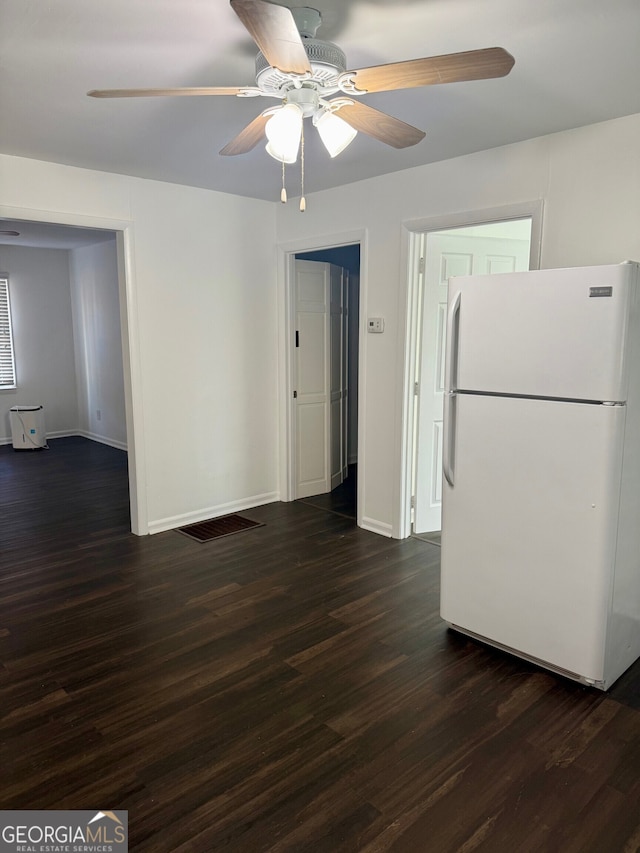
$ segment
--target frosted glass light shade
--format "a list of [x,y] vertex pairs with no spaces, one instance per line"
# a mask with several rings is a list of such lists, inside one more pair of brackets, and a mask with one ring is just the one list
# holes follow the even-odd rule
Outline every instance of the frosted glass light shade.
[[317,129],[324,145],[331,157],[335,157],[343,151],[353,140],[358,132],[334,113],[326,111],[317,119],[316,124]]
[[296,162],[301,137],[303,116],[301,108],[295,104],[285,104],[275,112],[265,125],[265,132],[268,140],[266,150],[275,160],[289,164]]

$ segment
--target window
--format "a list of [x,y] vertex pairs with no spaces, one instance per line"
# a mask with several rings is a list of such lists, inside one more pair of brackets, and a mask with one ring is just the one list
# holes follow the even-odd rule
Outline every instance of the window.
[[13,342],[9,294],[9,284],[7,276],[0,276],[0,389],[16,388],[16,380]]

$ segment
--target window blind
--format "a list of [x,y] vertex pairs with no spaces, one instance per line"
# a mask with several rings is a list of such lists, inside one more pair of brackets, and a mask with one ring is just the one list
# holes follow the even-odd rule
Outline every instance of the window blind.
[[9,285],[7,277],[0,277],[0,389],[16,387],[15,366],[9,296]]

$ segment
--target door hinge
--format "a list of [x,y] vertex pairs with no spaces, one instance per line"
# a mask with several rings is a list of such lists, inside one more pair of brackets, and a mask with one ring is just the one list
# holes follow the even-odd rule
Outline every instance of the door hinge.
[[410,505],[411,509],[414,509],[415,507],[415,496],[412,496],[411,498]]
[[299,332],[300,331],[296,330],[295,335],[295,346],[297,349],[300,345],[299,340]]
[[297,398],[298,394],[297,396],[297,390],[295,390],[294,389],[293,394],[294,399]]
[[419,384],[420,383],[416,382],[414,384],[414,395],[419,395]]
[[419,261],[419,272],[420,274],[424,274],[425,270],[425,258],[421,257]]

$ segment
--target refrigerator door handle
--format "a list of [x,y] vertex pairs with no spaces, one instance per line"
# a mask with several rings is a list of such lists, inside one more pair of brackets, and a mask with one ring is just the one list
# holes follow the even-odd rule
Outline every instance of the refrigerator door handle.
[[456,396],[458,341],[459,322],[461,299],[461,295],[459,291],[452,301],[447,320],[447,336],[446,345],[445,368],[444,411],[443,415],[445,429],[443,437],[443,473],[450,486],[454,486],[455,431],[456,421]]
[[443,473],[446,480],[451,487],[454,487],[454,470],[453,466],[454,452],[455,430],[457,393],[455,391],[445,392],[444,399],[444,414],[445,432],[443,438]]
[[461,302],[461,292],[458,291],[451,303],[447,319],[445,363],[445,374],[444,381],[446,393],[456,390],[457,382],[458,331]]

